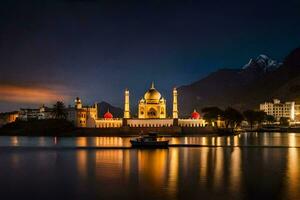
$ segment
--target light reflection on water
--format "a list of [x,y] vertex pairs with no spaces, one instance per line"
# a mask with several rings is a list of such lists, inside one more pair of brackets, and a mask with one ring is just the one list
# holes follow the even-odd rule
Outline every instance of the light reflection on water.
[[294,148],[290,148],[289,150],[288,148],[288,153],[287,160],[288,158],[287,165],[287,180],[289,180],[290,184],[286,186],[288,191],[288,194],[294,199],[299,199],[300,197],[299,184],[300,186],[300,169],[299,171],[300,163],[300,155],[299,150]]
[[[207,147],[197,148],[175,148],[151,150],[57,150],[53,151],[45,150],[29,150],[23,149],[15,150],[2,148],[0,152],[0,185],[2,196],[8,195],[10,199],[30,198],[41,199],[59,199],[59,194],[64,193],[63,199],[80,199],[84,198],[101,199],[135,199],[139,198],[148,199],[193,199],[197,197],[212,199],[300,199],[300,148],[284,148],[287,147],[300,147],[300,133],[247,133],[236,136],[220,137],[175,137],[161,138],[170,140],[170,144],[192,144],[229,146],[229,148],[211,148]],[[99,146],[130,146],[130,137],[6,137],[0,136],[0,146],[19,146],[23,147],[38,146],[82,147]],[[283,148],[259,148],[259,146],[278,146]],[[239,148],[234,146],[252,146],[257,148]],[[34,190],[42,186],[48,189],[39,189],[39,193]]]
[[[203,147],[201,148],[178,148],[143,150],[132,149],[120,150],[59,150],[51,151],[47,150],[3,149],[0,153],[0,179],[1,197],[10,196],[7,199],[116,199],[193,199],[199,198],[207,199],[300,199],[299,187],[300,183],[300,148],[240,148],[236,147],[228,148],[215,148]],[[291,145],[297,145],[297,133],[281,139],[281,141],[289,141]],[[80,145],[90,145],[89,138],[80,138],[74,143]],[[120,140],[109,139],[105,144],[111,144]],[[223,138],[216,139],[215,143],[222,142]],[[51,141],[46,138],[43,142]],[[204,141],[211,140],[205,137]],[[235,139],[231,138],[232,142],[235,143]],[[263,144],[266,139],[262,139]]]
[[[163,137],[159,140],[169,140],[171,144],[198,144],[202,145],[225,146],[279,146],[300,147],[300,133],[246,133],[235,136],[213,137],[209,136],[181,137]],[[110,147],[123,146],[127,147],[130,146],[129,137],[22,137],[18,137],[0,136],[0,146],[48,146],[85,147],[102,147]]]

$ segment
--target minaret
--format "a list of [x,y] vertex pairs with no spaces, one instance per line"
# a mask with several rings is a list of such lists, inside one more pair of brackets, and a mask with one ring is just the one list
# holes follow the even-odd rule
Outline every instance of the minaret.
[[78,96],[75,100],[75,108],[77,109],[81,109],[82,107],[82,103],[80,98]]
[[98,103],[96,102],[94,103],[95,115],[95,119],[98,119]]
[[173,90],[173,119],[178,119],[178,111],[177,96],[177,90],[175,87]]
[[130,106],[129,101],[129,91],[127,88],[125,91],[125,96],[124,111],[124,118],[126,119],[130,118],[130,108],[129,104]]

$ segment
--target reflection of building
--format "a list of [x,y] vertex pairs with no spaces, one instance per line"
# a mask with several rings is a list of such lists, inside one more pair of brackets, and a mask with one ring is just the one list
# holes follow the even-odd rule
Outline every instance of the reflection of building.
[[[288,102],[280,102],[280,100],[276,99],[274,99],[273,102],[266,102],[262,104],[260,104],[260,110],[268,114],[266,115],[271,115],[275,117],[277,121],[282,117],[285,117],[291,119],[291,120],[295,120],[295,115],[296,111],[297,113],[300,111],[295,109],[295,103],[294,101]],[[296,106],[296,108],[299,108],[299,106]]]
[[199,113],[195,111],[191,114],[191,118],[185,119],[178,119],[177,91],[175,87],[173,90],[173,107],[172,116],[170,117],[167,116],[166,104],[166,100],[162,97],[159,91],[155,89],[153,82],[150,88],[145,94],[143,98],[139,101],[138,105],[138,109],[137,118],[131,118],[130,108],[129,93],[128,89],[125,90],[124,97],[124,115],[123,119],[118,118],[114,118],[112,113],[109,112],[109,111],[99,118],[97,111],[97,105],[90,107],[82,107],[82,102],[78,97],[75,101],[75,108],[73,109],[69,108],[68,120],[75,122],[76,127],[83,127],[110,128],[118,128],[123,126],[132,127],[171,127],[175,126],[188,127],[205,127],[205,121],[201,117]]
[[0,128],[3,125],[16,121],[16,120],[19,116],[19,112],[17,111],[13,112],[0,113]]

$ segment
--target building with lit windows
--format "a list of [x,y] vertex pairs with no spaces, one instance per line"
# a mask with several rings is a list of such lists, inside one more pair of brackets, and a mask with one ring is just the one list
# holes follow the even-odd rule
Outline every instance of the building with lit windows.
[[83,106],[81,99],[78,96],[75,100],[75,105],[72,109],[70,106],[67,110],[67,119],[72,122],[73,122],[76,127],[85,128],[92,127],[96,127],[96,121],[98,117],[97,104],[96,102],[93,106]]
[[39,120],[48,119],[52,118],[52,109],[43,105],[41,107],[37,108],[22,108],[20,109],[18,119],[23,121],[34,120]]
[[295,105],[295,103],[294,101],[286,102],[280,102],[280,100],[276,99],[274,99],[273,102],[266,102],[262,104],[260,104],[260,110],[265,112],[267,115],[271,115],[275,117],[278,122],[282,116],[290,119],[292,121],[294,121],[296,119],[297,113],[298,115],[300,114],[299,105]]
[[122,127],[122,119],[118,118],[114,118],[112,112],[111,114],[109,110],[103,115],[104,116],[96,120],[96,127],[99,128],[118,128]]
[[13,111],[15,112],[10,112],[0,113],[0,127],[6,124],[11,123],[17,120],[19,116],[19,112],[17,111]]
[[206,122],[201,117],[199,113],[195,109],[192,113],[190,118],[182,119],[178,118],[177,91],[176,87],[173,90],[173,105],[172,116],[167,116],[167,109],[166,100],[155,87],[153,82],[150,88],[146,91],[142,99],[138,103],[137,118],[132,118],[130,107],[130,93],[128,89],[125,90],[124,97],[124,114],[123,118],[114,118],[112,113],[108,111],[102,116],[98,116],[97,104],[91,107],[83,107],[80,99],[78,97],[75,101],[75,105],[74,109],[69,109],[68,115],[68,119],[73,122],[77,127],[98,128],[118,128],[122,127],[135,128],[150,128],[173,127],[206,127]]

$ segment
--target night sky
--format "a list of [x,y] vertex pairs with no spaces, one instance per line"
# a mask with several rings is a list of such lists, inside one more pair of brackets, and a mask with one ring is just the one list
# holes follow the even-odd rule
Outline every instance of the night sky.
[[171,91],[174,86],[179,86],[191,83],[220,68],[228,67],[233,68],[240,68],[252,57],[256,57],[260,54],[265,54],[274,59],[280,61],[293,49],[300,45],[300,0],[276,0],[264,1],[260,0],[244,1],[176,1],[159,0],[145,1],[78,1],[11,1],[1,1],[0,6],[0,112],[14,110],[22,107],[46,104],[50,105],[57,100],[64,100],[67,105],[77,96],[81,97],[85,103],[105,101],[117,106],[122,106],[124,89],[129,87],[133,106],[154,80],[157,89],[170,100]]

